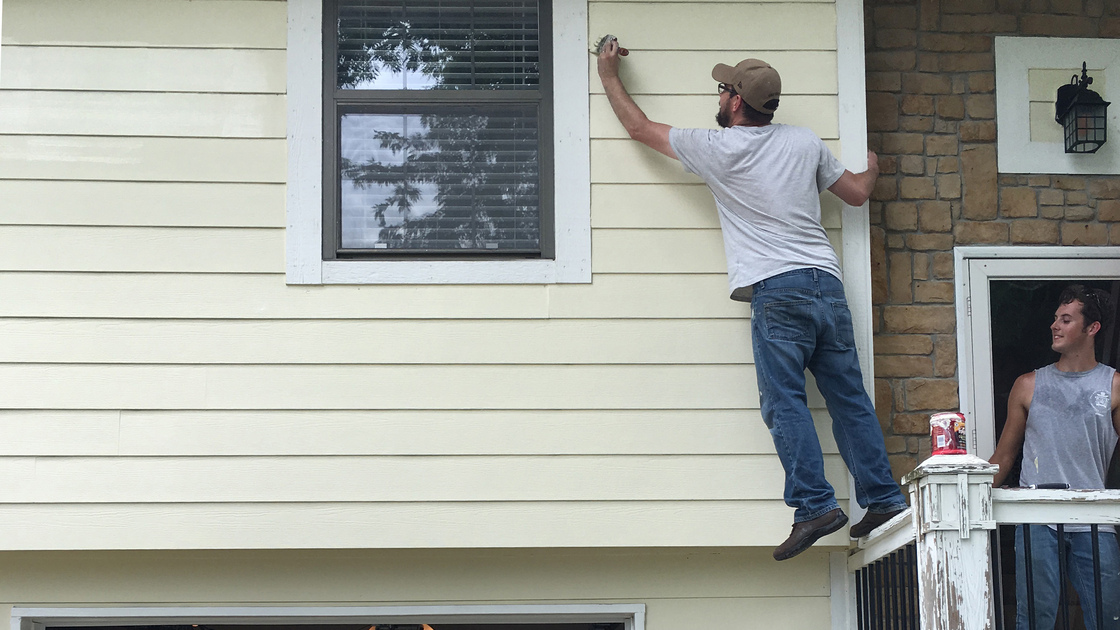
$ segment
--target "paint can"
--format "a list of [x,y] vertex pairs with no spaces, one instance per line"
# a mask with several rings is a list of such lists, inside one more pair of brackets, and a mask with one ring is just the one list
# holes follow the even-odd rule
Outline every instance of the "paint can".
[[930,420],[932,455],[966,454],[965,416],[958,412],[943,412],[931,415]]

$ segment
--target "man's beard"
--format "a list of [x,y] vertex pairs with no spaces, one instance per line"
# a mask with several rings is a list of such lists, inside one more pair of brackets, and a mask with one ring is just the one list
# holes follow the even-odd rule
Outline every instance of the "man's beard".
[[730,117],[728,113],[721,107],[717,113],[715,118],[718,125],[722,128],[729,128],[731,125]]

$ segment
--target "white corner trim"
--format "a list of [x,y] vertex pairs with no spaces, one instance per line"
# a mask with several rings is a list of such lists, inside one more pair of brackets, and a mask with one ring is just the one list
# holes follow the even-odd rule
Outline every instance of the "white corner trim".
[[[0,0],[0,33],[4,32],[3,31],[3,0]],[[0,76],[2,76],[2,63],[0,63]],[[2,46],[0,46],[0,51],[2,51]],[[2,53],[0,53],[0,58],[2,58]]]
[[[1023,37],[1000,36],[995,38],[998,170],[1002,173],[1120,174],[1120,39],[1106,39]],[[1031,142],[1030,135],[1028,71],[1033,68],[1079,68],[1084,60],[1091,67],[1104,68],[1105,81],[1102,98],[1118,104],[1108,109],[1109,141],[1095,154],[1066,154],[1060,142]]]
[[12,607],[11,630],[41,630],[48,626],[235,624],[281,624],[458,623],[527,623],[624,622],[629,630],[644,630],[645,604],[548,604],[542,605],[458,605],[436,606],[311,606],[135,607],[36,608]]
[[553,4],[553,132],[555,252],[554,260],[354,261],[322,261],[322,0],[289,0],[287,61],[288,149],[286,271],[288,284],[515,284],[590,283],[591,275],[589,79],[587,65],[587,0],[556,0]]
[[[837,47],[840,159],[850,171],[859,172],[866,170],[867,139],[863,7],[859,0],[837,0]],[[869,392],[873,390],[872,337],[873,333],[871,289],[870,236],[868,208],[866,203],[861,207],[842,206],[842,265],[846,292],[853,319],[855,338],[865,385]]]
[[[867,168],[867,139],[863,2],[859,0],[836,0],[836,10],[839,123],[841,151],[840,159],[850,171],[861,172]],[[843,204],[841,219],[842,264],[845,291],[853,319],[853,330],[865,389],[874,397],[873,330],[870,249],[870,227],[868,207],[867,202],[858,208]],[[854,479],[849,472],[848,479],[850,495],[848,514],[857,521],[864,512],[855,499]]]

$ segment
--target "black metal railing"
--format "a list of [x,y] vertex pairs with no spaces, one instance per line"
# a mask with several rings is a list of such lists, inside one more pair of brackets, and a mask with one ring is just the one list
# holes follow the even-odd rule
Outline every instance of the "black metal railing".
[[859,630],[918,630],[920,619],[918,603],[918,578],[915,542],[911,542],[888,555],[856,571],[856,598],[857,626]]
[[1115,630],[1120,627],[1120,581],[1115,533],[1092,524],[1086,532],[1081,525],[1073,532],[1070,524],[1050,525],[1002,525],[993,542],[994,562],[997,628],[1025,630]]

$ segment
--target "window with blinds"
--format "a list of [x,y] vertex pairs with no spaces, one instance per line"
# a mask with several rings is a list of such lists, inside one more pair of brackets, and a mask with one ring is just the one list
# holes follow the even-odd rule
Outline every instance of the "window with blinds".
[[551,128],[548,0],[326,0],[324,8],[324,259],[373,258],[389,256],[492,257],[551,257]]

